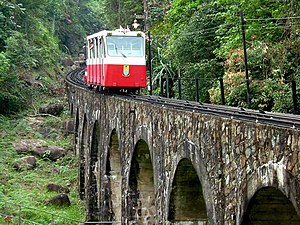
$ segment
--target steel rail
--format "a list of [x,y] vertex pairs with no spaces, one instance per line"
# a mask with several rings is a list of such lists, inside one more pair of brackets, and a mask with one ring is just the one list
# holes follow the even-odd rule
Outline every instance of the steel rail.
[[[182,110],[192,112],[196,112],[210,115],[219,116],[226,118],[261,124],[272,125],[280,127],[295,129],[300,129],[300,116],[291,114],[278,113],[274,113],[234,107],[227,106],[221,105],[216,105],[204,103],[174,99],[157,96],[125,94],[99,93],[98,94],[134,101],[138,101],[167,108]],[[70,72],[66,78],[66,82],[72,85],[90,92],[96,92],[96,90],[90,89],[84,84],[83,79],[83,69],[81,68]]]

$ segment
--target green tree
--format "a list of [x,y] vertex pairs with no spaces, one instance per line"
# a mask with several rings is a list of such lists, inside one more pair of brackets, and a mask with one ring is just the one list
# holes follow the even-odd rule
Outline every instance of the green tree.
[[2,0],[0,2],[0,51],[4,51],[5,49],[5,41],[12,33],[12,32],[20,27],[19,23],[17,19],[22,15],[24,15],[25,11],[25,10],[22,6],[22,4],[11,3],[10,1]]
[[130,27],[133,22],[135,18],[135,14],[140,15],[144,14],[144,9],[143,0],[104,0],[103,3],[104,14],[106,21],[106,26],[110,29],[115,29],[120,27],[121,26],[125,28],[128,26]]
[[[173,66],[172,71],[180,71],[180,78],[182,79],[183,93],[184,98],[195,100],[196,98],[196,79],[199,79],[201,89],[200,92],[200,101],[209,101],[208,91],[212,86],[215,81],[214,79],[223,76],[223,68],[221,60],[217,59],[214,50],[220,46],[216,38],[216,32],[219,26],[222,22],[218,15],[219,9],[217,5],[209,1],[198,0],[192,1],[177,0],[172,2],[172,6],[169,11],[165,19],[165,29],[163,29],[167,38],[167,47],[162,51],[166,60],[163,61],[171,61]],[[162,29],[157,29],[156,33],[158,37]],[[177,73],[174,78],[179,78]]]
[[[243,11],[246,19],[246,36],[248,59],[249,72],[251,81],[250,86],[251,104],[251,108],[287,112],[291,112],[292,104],[288,106],[279,101],[292,102],[286,100],[286,97],[279,99],[275,93],[280,93],[286,96],[290,95],[290,79],[298,79],[299,73],[299,50],[295,45],[299,44],[299,40],[295,35],[299,30],[297,19],[293,19],[293,15],[299,15],[299,1],[288,1],[284,2],[276,1],[255,1],[257,0],[243,1],[219,0],[217,3],[225,9],[221,14],[224,19],[225,23],[219,27],[219,33],[220,48],[215,50],[217,55],[226,59],[226,75],[224,79],[229,86],[232,97],[227,98],[227,104],[235,106],[246,106],[245,93],[246,89],[242,87],[237,83],[231,81],[236,80],[243,74],[245,69],[243,60],[242,41],[240,21],[240,12]],[[215,87],[214,91],[210,91],[212,97],[211,102],[217,103],[215,96],[219,91],[219,87]],[[263,98],[257,93],[262,93]],[[245,80],[241,85],[245,86]],[[267,80],[272,80],[272,82],[267,82]],[[289,95],[286,91],[289,90]],[[240,93],[244,90],[243,94]]]
[[11,73],[11,62],[4,52],[0,53],[0,59],[1,63],[0,68],[0,106],[1,104],[0,110],[0,114],[6,114],[13,113],[25,108],[25,106],[28,101],[27,96],[28,98],[28,91],[24,85],[18,78],[15,73]]
[[28,103],[33,95],[31,87],[25,85],[38,76],[42,83],[49,76],[56,78],[55,74],[60,73],[60,59],[67,54],[76,55],[84,44],[86,35],[101,30],[105,21],[101,21],[101,16],[97,11],[101,6],[98,0],[89,1],[85,0],[80,1],[70,0],[13,0],[15,1],[2,0],[0,3],[0,51],[2,55],[2,59],[7,61],[5,68],[1,70],[1,87],[3,87],[0,91],[2,105],[6,108],[5,112],[9,112],[20,109]]

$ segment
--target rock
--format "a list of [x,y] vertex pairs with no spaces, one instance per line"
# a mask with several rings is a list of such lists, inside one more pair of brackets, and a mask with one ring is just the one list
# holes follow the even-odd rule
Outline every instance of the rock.
[[60,158],[64,156],[66,154],[66,150],[60,147],[56,146],[43,146],[45,147],[40,147],[33,149],[32,153],[35,155],[36,155],[43,158],[49,158],[50,160],[55,161]]
[[48,191],[54,191],[60,193],[68,193],[71,191],[67,188],[69,187],[65,187],[54,183],[48,183],[47,188]]
[[[44,157],[44,153],[45,155],[48,147],[42,146],[44,147],[39,147],[32,150],[32,154],[33,154],[40,157]],[[47,153],[50,154],[50,153],[51,152]]]
[[67,119],[64,123],[64,132],[66,135],[70,134],[74,134],[74,120],[72,119],[68,120]]
[[61,148],[62,147],[53,146],[49,146],[49,149],[51,153],[51,155],[50,159],[54,161],[64,156],[66,153],[65,149]]
[[43,87],[43,85],[41,81],[38,80],[41,78],[37,77],[34,79],[24,79],[25,83],[29,86],[42,87]]
[[37,164],[37,159],[33,156],[27,156],[22,158],[21,158],[16,161],[13,163],[13,167],[17,170],[30,170],[35,168]]
[[52,171],[53,174],[60,174],[60,170],[57,168],[53,168]]
[[71,204],[69,198],[67,194],[62,193],[62,194],[57,195],[45,201],[45,205],[49,205],[64,206],[70,206]]
[[31,152],[32,150],[32,149],[43,146],[45,143],[46,142],[42,140],[32,139],[24,139],[13,143],[14,148],[15,148],[18,153],[24,153]]
[[49,114],[52,115],[56,116],[60,114],[62,113],[60,112],[62,112],[64,108],[62,104],[60,103],[54,103],[50,104],[44,105],[39,108],[39,113]]
[[70,58],[67,58],[66,56],[66,58],[62,60],[62,64],[64,67],[68,67],[74,65],[74,61]]
[[60,136],[59,130],[57,129],[46,127],[42,127],[44,128],[39,129],[39,133],[45,138],[56,139],[58,139]]

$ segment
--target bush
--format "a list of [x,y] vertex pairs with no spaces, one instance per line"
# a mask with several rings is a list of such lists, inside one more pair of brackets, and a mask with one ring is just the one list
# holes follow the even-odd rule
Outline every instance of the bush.
[[14,72],[12,72],[11,67],[12,67],[11,62],[8,58],[4,52],[0,53],[0,61],[2,62],[0,66],[0,106],[1,104],[0,110],[0,114],[8,114],[14,112],[16,112],[26,107],[27,102],[26,97],[27,97],[29,93],[28,89],[24,87],[24,85],[18,78]]

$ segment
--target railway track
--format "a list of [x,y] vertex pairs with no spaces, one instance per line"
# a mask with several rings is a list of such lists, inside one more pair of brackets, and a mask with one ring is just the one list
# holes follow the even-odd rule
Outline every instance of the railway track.
[[[143,102],[163,107],[201,113],[212,115],[219,116],[231,119],[235,119],[244,121],[248,122],[257,123],[276,126],[281,127],[290,128],[300,130],[300,116],[291,114],[273,113],[269,112],[252,110],[248,109],[232,107],[221,105],[217,105],[181,100],[175,99],[171,99],[158,96],[139,95],[127,94],[120,94],[98,93],[104,95],[108,95],[124,99]],[[90,89],[85,86],[83,80],[84,70],[80,69],[76,69],[68,74],[66,78],[66,82],[77,87],[77,88],[84,89],[91,92],[96,91]]]

